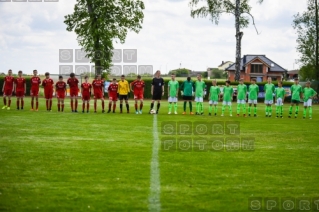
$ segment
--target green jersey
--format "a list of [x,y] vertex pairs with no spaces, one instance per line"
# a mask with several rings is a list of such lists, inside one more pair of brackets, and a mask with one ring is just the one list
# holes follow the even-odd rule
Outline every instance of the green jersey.
[[265,84],[264,88],[265,96],[265,100],[269,101],[272,100],[273,100],[273,95],[275,91],[275,87],[274,84],[270,83],[270,84],[268,83],[266,84]]
[[259,91],[259,86],[255,84],[251,84],[248,89],[249,89],[249,100],[257,100]]
[[205,82],[203,81],[196,81],[195,84],[195,97],[202,97],[204,96]]
[[237,99],[240,100],[245,100],[246,98],[247,90],[247,86],[244,84],[238,84],[237,89],[237,93],[238,91],[237,95]]
[[283,99],[284,98],[286,93],[284,88],[282,87],[278,87],[275,89],[275,93],[276,99],[280,98]]
[[290,98],[293,100],[301,101],[300,100],[300,95],[302,92],[302,86],[298,84],[299,85],[294,85],[296,84],[292,85],[290,89],[292,97]]
[[315,90],[309,87],[310,88],[306,87],[303,89],[304,96],[304,100],[305,102],[308,101],[309,98],[315,96],[313,95],[317,94]]
[[214,101],[218,101],[220,92],[220,90],[219,86],[213,86],[213,84],[210,88],[210,100]]
[[232,100],[233,92],[233,88],[230,86],[225,86],[223,89],[223,101],[228,102],[230,102]]
[[181,85],[180,89],[183,91],[183,95],[186,96],[192,96],[192,94],[194,86],[194,82],[192,81],[186,81],[188,80],[184,81]]
[[174,80],[175,81],[171,80],[170,80],[168,84],[169,90],[169,96],[171,97],[175,97],[177,96],[178,88],[179,90],[179,85],[178,81]]

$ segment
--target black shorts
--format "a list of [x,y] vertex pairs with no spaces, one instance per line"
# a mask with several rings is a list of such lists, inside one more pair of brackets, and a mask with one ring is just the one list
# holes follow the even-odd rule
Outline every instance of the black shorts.
[[188,101],[192,100],[192,96],[183,96],[183,100],[188,100]]
[[162,93],[160,92],[156,93],[153,93],[152,98],[152,100],[161,100],[162,96]]
[[301,101],[292,99],[291,102],[291,103],[295,104],[299,104],[300,102]]
[[128,100],[128,95],[119,95],[119,100]]

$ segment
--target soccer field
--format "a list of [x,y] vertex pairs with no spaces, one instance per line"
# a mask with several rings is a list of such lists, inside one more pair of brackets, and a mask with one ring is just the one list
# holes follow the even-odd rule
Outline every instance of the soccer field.
[[[13,98],[11,110],[0,110],[0,211],[173,211],[249,211],[248,204],[252,198],[319,198],[318,174],[319,170],[319,147],[318,143],[319,105],[313,106],[313,119],[302,120],[302,106],[297,119],[288,119],[288,104],[284,105],[284,119],[268,118],[264,117],[264,104],[259,104],[257,118],[234,117],[237,105],[233,103],[233,117],[229,117],[227,110],[224,117],[220,117],[221,105],[217,117],[207,115],[208,103],[204,105],[205,114],[201,116],[181,115],[183,103],[179,102],[178,115],[167,115],[167,102],[163,100],[159,115],[148,115],[150,101],[145,101],[144,114],[139,115],[133,114],[134,101],[130,100],[131,114],[102,114],[100,104],[98,114],[93,113],[93,101],[91,101],[91,114],[71,113],[68,99],[64,113],[56,112],[56,100],[53,101],[53,112],[45,112],[45,100],[40,98],[40,111],[30,112],[30,99],[26,98],[24,111],[15,111],[15,98]],[[160,143],[166,139],[162,127],[169,121],[174,121],[178,124],[186,121],[194,124],[215,121],[225,122],[234,121],[240,126],[240,134],[235,136],[242,138],[254,138],[254,151],[230,151],[226,149],[219,151],[179,151],[166,151]],[[173,135],[169,136],[178,140],[199,137],[194,131],[190,136]],[[201,139],[211,139],[214,135],[201,135]],[[218,136],[226,138],[230,136]]]

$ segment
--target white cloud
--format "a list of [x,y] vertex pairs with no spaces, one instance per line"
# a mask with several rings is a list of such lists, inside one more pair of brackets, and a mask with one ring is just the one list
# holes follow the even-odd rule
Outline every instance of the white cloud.
[[[115,48],[138,48],[138,64],[147,64],[154,65],[154,69],[160,69],[165,72],[170,69],[179,67],[180,63],[185,67],[204,71],[207,66],[214,67],[220,64],[222,60],[235,60],[235,39],[234,18],[230,15],[222,15],[218,26],[214,24],[207,18],[190,18],[189,0],[145,0],[146,7],[143,28],[139,34],[129,33],[125,44],[115,44]],[[76,0],[61,0],[57,3],[13,3],[0,3],[0,73],[12,68],[15,72],[20,69],[29,74],[35,67],[42,73],[47,72],[58,73],[59,64],[58,57],[58,50],[62,48],[80,48],[77,44],[75,33],[65,31],[66,26],[63,22],[65,14],[72,13]],[[252,25],[243,30],[244,34],[242,42],[242,54],[265,54],[285,68],[291,69],[295,66],[293,62],[298,56],[295,49],[296,45],[296,35],[292,27],[293,15],[306,9],[306,0],[297,1],[293,0],[272,1],[267,0],[261,5],[257,4],[255,0],[251,0],[253,8],[252,13],[255,17],[256,24],[261,34],[257,35]]]

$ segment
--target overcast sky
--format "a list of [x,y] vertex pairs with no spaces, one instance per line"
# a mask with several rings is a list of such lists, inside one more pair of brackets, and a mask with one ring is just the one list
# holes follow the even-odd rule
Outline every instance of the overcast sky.
[[[223,61],[235,61],[235,38],[234,17],[230,15],[223,15],[218,25],[213,24],[208,18],[190,18],[189,0],[145,0],[145,7],[143,28],[138,35],[132,32],[128,34],[125,44],[115,44],[116,49],[137,49],[137,63],[131,65],[153,65],[154,70],[160,69],[165,73],[180,66],[197,71],[203,71],[210,67],[216,67]],[[59,65],[64,65],[59,62],[59,49],[79,49],[75,33],[66,31],[66,26],[63,22],[64,15],[72,13],[76,0],[59,0],[59,2],[4,2],[0,2],[0,72],[6,72],[11,68],[16,74],[18,70],[22,70],[26,73],[31,73],[33,69],[38,69],[39,73],[49,72],[59,74]],[[306,0],[265,0],[262,5],[256,4],[257,0],[250,0],[257,28],[262,33],[258,36],[252,24],[243,30],[244,34],[242,42],[242,54],[264,54],[281,66],[289,70],[298,68],[298,64],[294,64],[298,56],[296,49],[296,33],[292,27],[293,15],[306,9]],[[69,65],[77,65],[73,62]]]

